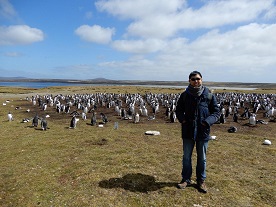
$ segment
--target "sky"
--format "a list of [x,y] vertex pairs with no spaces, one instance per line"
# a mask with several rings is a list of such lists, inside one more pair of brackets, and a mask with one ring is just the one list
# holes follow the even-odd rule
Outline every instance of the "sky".
[[0,0],[0,77],[18,77],[56,79],[68,79],[85,80],[97,78],[103,78],[117,80],[187,81],[189,73],[194,70],[201,71],[204,81],[225,82],[276,83],[276,0]]

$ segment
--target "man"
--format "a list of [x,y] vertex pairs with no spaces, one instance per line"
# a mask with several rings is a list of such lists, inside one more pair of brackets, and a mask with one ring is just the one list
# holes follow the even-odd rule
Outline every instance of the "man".
[[206,175],[206,156],[208,144],[208,141],[210,137],[210,126],[217,122],[220,116],[220,111],[217,102],[216,97],[211,93],[210,93],[209,89],[202,85],[202,77],[201,73],[197,71],[192,71],[189,76],[189,85],[185,91],[181,94],[178,101],[177,100],[176,113],[177,118],[182,126],[183,151],[182,172],[182,181],[178,184],[178,188],[183,189],[192,184],[191,178],[192,174],[192,154],[194,146],[196,145],[197,159],[196,173],[197,183],[198,190],[203,193],[207,193],[207,188],[205,183]]

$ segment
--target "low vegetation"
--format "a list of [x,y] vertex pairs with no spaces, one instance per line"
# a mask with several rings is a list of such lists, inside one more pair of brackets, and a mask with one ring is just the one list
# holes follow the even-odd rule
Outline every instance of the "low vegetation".
[[[91,113],[86,120],[80,119],[75,129],[68,129],[72,116],[62,113],[58,114],[52,106],[43,111],[25,99],[34,95],[57,94],[126,93],[179,93],[184,89],[174,88],[165,88],[127,87],[105,86],[107,87],[58,87],[38,89],[10,88],[2,87],[0,101],[0,142],[0,206],[6,207],[13,206],[118,206],[126,207],[145,206],[171,206],[212,207],[255,206],[270,207],[275,206],[276,201],[275,178],[275,154],[276,150],[275,145],[276,123],[263,118],[261,112],[256,117],[265,120],[267,124],[248,125],[248,120],[240,119],[238,123],[234,123],[230,117],[225,124],[215,124],[212,128],[212,134],[217,138],[209,142],[207,169],[207,177],[208,194],[202,194],[193,186],[183,190],[176,189],[176,185],[181,179],[182,140],[179,123],[171,123],[165,116],[165,109],[161,107],[156,119],[152,120],[142,117],[139,123],[134,124],[132,120],[123,120],[114,112],[114,108],[98,107],[97,114],[104,112],[108,117],[108,122],[103,127],[91,126],[90,121]],[[45,132],[39,127],[33,127],[31,121],[36,112],[39,116],[50,115],[47,119],[49,127]],[[147,130],[155,130],[160,132],[159,136],[144,135]],[[238,130],[235,134],[227,131],[230,126],[235,126]],[[261,90],[253,92],[264,93],[275,93],[275,90]],[[9,122],[7,116],[9,111],[13,114],[14,120]],[[273,145],[262,145],[264,139],[269,139]],[[114,122],[118,122],[118,129],[114,129]],[[23,122],[24,118],[29,118],[31,122]],[[196,153],[192,159],[196,161]],[[195,173],[195,161],[193,164]],[[243,91],[247,93],[253,91]],[[30,108],[30,112],[25,111]]]

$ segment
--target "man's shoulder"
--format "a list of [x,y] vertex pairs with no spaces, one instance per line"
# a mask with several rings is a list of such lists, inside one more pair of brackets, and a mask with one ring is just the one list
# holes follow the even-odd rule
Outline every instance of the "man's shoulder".
[[208,87],[204,86],[204,92],[209,93],[211,93],[211,91]]
[[211,102],[213,95],[213,94],[209,88],[207,87],[205,87],[204,92],[204,96],[207,97],[209,104]]

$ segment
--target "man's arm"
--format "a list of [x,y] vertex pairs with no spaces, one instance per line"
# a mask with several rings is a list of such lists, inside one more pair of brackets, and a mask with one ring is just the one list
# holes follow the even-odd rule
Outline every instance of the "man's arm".
[[217,122],[220,116],[220,109],[219,109],[215,95],[213,93],[211,101],[209,104],[209,111],[210,115],[204,120],[204,123],[208,124],[210,126]]

